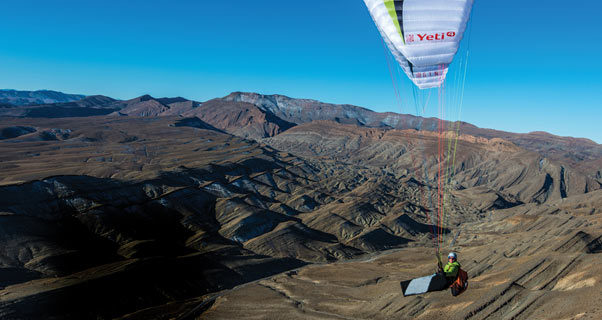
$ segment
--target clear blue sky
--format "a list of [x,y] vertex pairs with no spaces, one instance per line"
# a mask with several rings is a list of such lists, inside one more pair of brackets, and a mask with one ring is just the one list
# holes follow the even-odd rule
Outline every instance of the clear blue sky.
[[[326,102],[355,104],[379,111],[399,111],[393,90],[380,38],[361,0],[319,0],[285,1],[281,0],[171,1],[58,1],[3,0],[0,24],[0,87],[26,90],[51,89],[71,93],[102,94],[117,98],[130,98],[148,93],[154,96],[180,96],[201,101],[239,91],[282,94],[294,97],[319,99]],[[583,137],[602,143],[602,2],[590,0],[559,1],[476,0],[472,23],[471,54],[462,120],[484,127],[518,132],[545,131],[560,135]],[[414,109],[401,109],[410,114]]]

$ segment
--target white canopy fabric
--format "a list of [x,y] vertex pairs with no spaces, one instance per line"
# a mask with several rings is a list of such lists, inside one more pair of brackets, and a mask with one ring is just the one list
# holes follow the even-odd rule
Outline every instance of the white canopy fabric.
[[445,79],[449,65],[457,52],[468,22],[474,0],[364,0],[367,7],[385,43],[401,67],[411,80],[421,89],[439,87]]

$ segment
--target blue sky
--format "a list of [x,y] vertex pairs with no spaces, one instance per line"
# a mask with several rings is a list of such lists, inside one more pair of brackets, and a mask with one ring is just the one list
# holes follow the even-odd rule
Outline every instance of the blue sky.
[[[226,95],[233,91],[251,91],[269,94],[277,93],[299,98],[311,98],[327,102],[359,105],[378,111],[415,112],[406,106],[410,98],[405,91],[401,110],[395,96],[380,37],[361,0],[315,0],[293,1],[272,0],[186,1],[53,1],[3,0],[0,24],[0,87],[26,90],[51,89],[71,93],[102,94],[117,98],[132,98],[146,93],[156,96],[180,96],[201,101]],[[477,0],[474,9],[470,42],[470,59],[461,119],[482,127],[518,132],[545,131],[564,136],[586,137],[602,144],[602,18],[602,2],[589,0],[561,1]],[[436,106],[430,106],[427,115],[437,115]]]

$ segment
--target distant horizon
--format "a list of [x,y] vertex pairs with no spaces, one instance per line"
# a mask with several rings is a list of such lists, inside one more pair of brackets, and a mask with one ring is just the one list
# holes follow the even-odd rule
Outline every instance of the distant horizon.
[[[11,90],[18,91],[27,91],[31,92],[40,91],[49,91],[72,95],[82,95],[88,97],[98,95],[104,96],[118,100],[128,100],[147,95],[157,99],[168,98],[174,98],[178,97],[202,103],[215,98],[222,98],[236,92],[248,93],[252,93],[269,96],[272,95],[279,95],[294,99],[302,99],[313,100],[328,104],[341,105],[349,105],[367,109],[374,112],[383,113],[389,112],[397,114],[416,116],[417,117],[429,118],[432,116],[422,115],[418,115],[411,113],[405,113],[394,111],[377,111],[372,108],[352,103],[335,103],[316,99],[309,97],[293,97],[288,95],[277,93],[266,93],[236,90],[235,90],[223,96],[214,97],[207,100],[202,100],[192,99],[182,95],[166,96],[155,95],[151,93],[144,93],[131,97],[125,98],[117,97],[100,93],[91,94],[67,92],[54,89],[44,89],[26,90],[10,88],[1,88],[0,91],[7,91]],[[549,131],[543,130],[537,130],[526,132],[511,131],[495,128],[485,127],[460,119],[456,121],[459,121],[474,125],[482,129],[487,129],[506,132],[521,134],[545,133],[564,138],[586,139],[598,144],[602,145],[602,142],[597,141],[588,137],[571,136],[559,135]],[[446,120],[449,121],[454,122],[454,120]],[[436,115],[434,118],[438,118]]]
[[[7,31],[0,46],[0,86],[26,90],[34,88],[50,88],[87,95],[100,93],[120,99],[149,93],[154,96],[180,96],[202,101],[237,91],[281,94],[292,97],[305,97],[330,103],[360,105],[375,111],[414,114],[411,93],[403,95],[401,105],[395,95],[381,38],[363,2],[345,0],[290,2],[267,0],[258,3],[238,0],[218,2],[176,1],[85,1],[67,0],[56,3],[38,0],[23,0],[4,3],[5,12],[26,12],[26,19],[21,15],[8,15],[0,20],[0,28]],[[545,131],[560,136],[584,137],[602,144],[601,122],[602,80],[602,42],[596,41],[602,22],[597,16],[602,8],[601,2],[582,3],[578,6],[568,6],[559,0],[552,0],[544,5],[515,0],[505,2],[475,1],[470,27],[470,36],[462,42],[471,46],[464,100],[460,119],[481,127],[513,132]],[[426,116],[437,116],[437,106],[426,109]]]

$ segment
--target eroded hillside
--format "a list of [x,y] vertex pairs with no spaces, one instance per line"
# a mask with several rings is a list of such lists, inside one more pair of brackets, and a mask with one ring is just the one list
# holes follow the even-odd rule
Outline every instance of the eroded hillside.
[[[117,119],[111,117],[76,120],[18,120],[18,125],[36,130],[7,140],[3,146],[2,166],[5,172],[0,200],[3,250],[2,303],[0,309],[4,317],[71,317],[93,315],[110,318],[147,308],[190,299],[307,264],[349,259],[378,251],[430,243],[432,227],[428,217],[434,209],[421,203],[431,193],[421,183],[407,175],[399,176],[378,167],[301,158],[277,151],[271,147],[226,134],[198,120],[191,124],[178,118],[139,118]],[[479,210],[452,200],[456,214],[476,219]],[[44,139],[41,132],[63,132],[60,139]],[[111,295],[112,288],[127,288]]]
[[[29,117],[1,119],[0,176],[0,315],[6,319],[87,318],[107,319],[188,318],[228,319],[244,317],[278,318],[284,313],[298,319],[439,318],[446,315],[462,319],[543,317],[549,309],[564,317],[595,314],[600,311],[589,305],[602,298],[596,291],[600,246],[600,179],[581,165],[596,163],[595,149],[578,163],[551,158],[506,139],[464,133],[458,137],[455,154],[442,164],[437,152],[441,144],[455,143],[454,134],[371,126],[338,118],[303,123],[281,103],[298,103],[278,96],[272,108],[260,97],[245,102],[230,98],[198,103],[179,98],[142,97],[120,102],[104,97],[89,97],[76,102],[19,108],[28,112],[91,108],[107,116],[78,118],[47,118]],[[398,281],[433,272],[435,216],[444,211],[444,247],[457,250],[471,277],[470,290],[457,299],[444,292],[403,299]],[[357,108],[345,105],[326,118]],[[318,103],[309,99],[300,105],[311,109]],[[559,303],[567,293],[575,297]],[[445,193],[444,202],[433,200]]]

